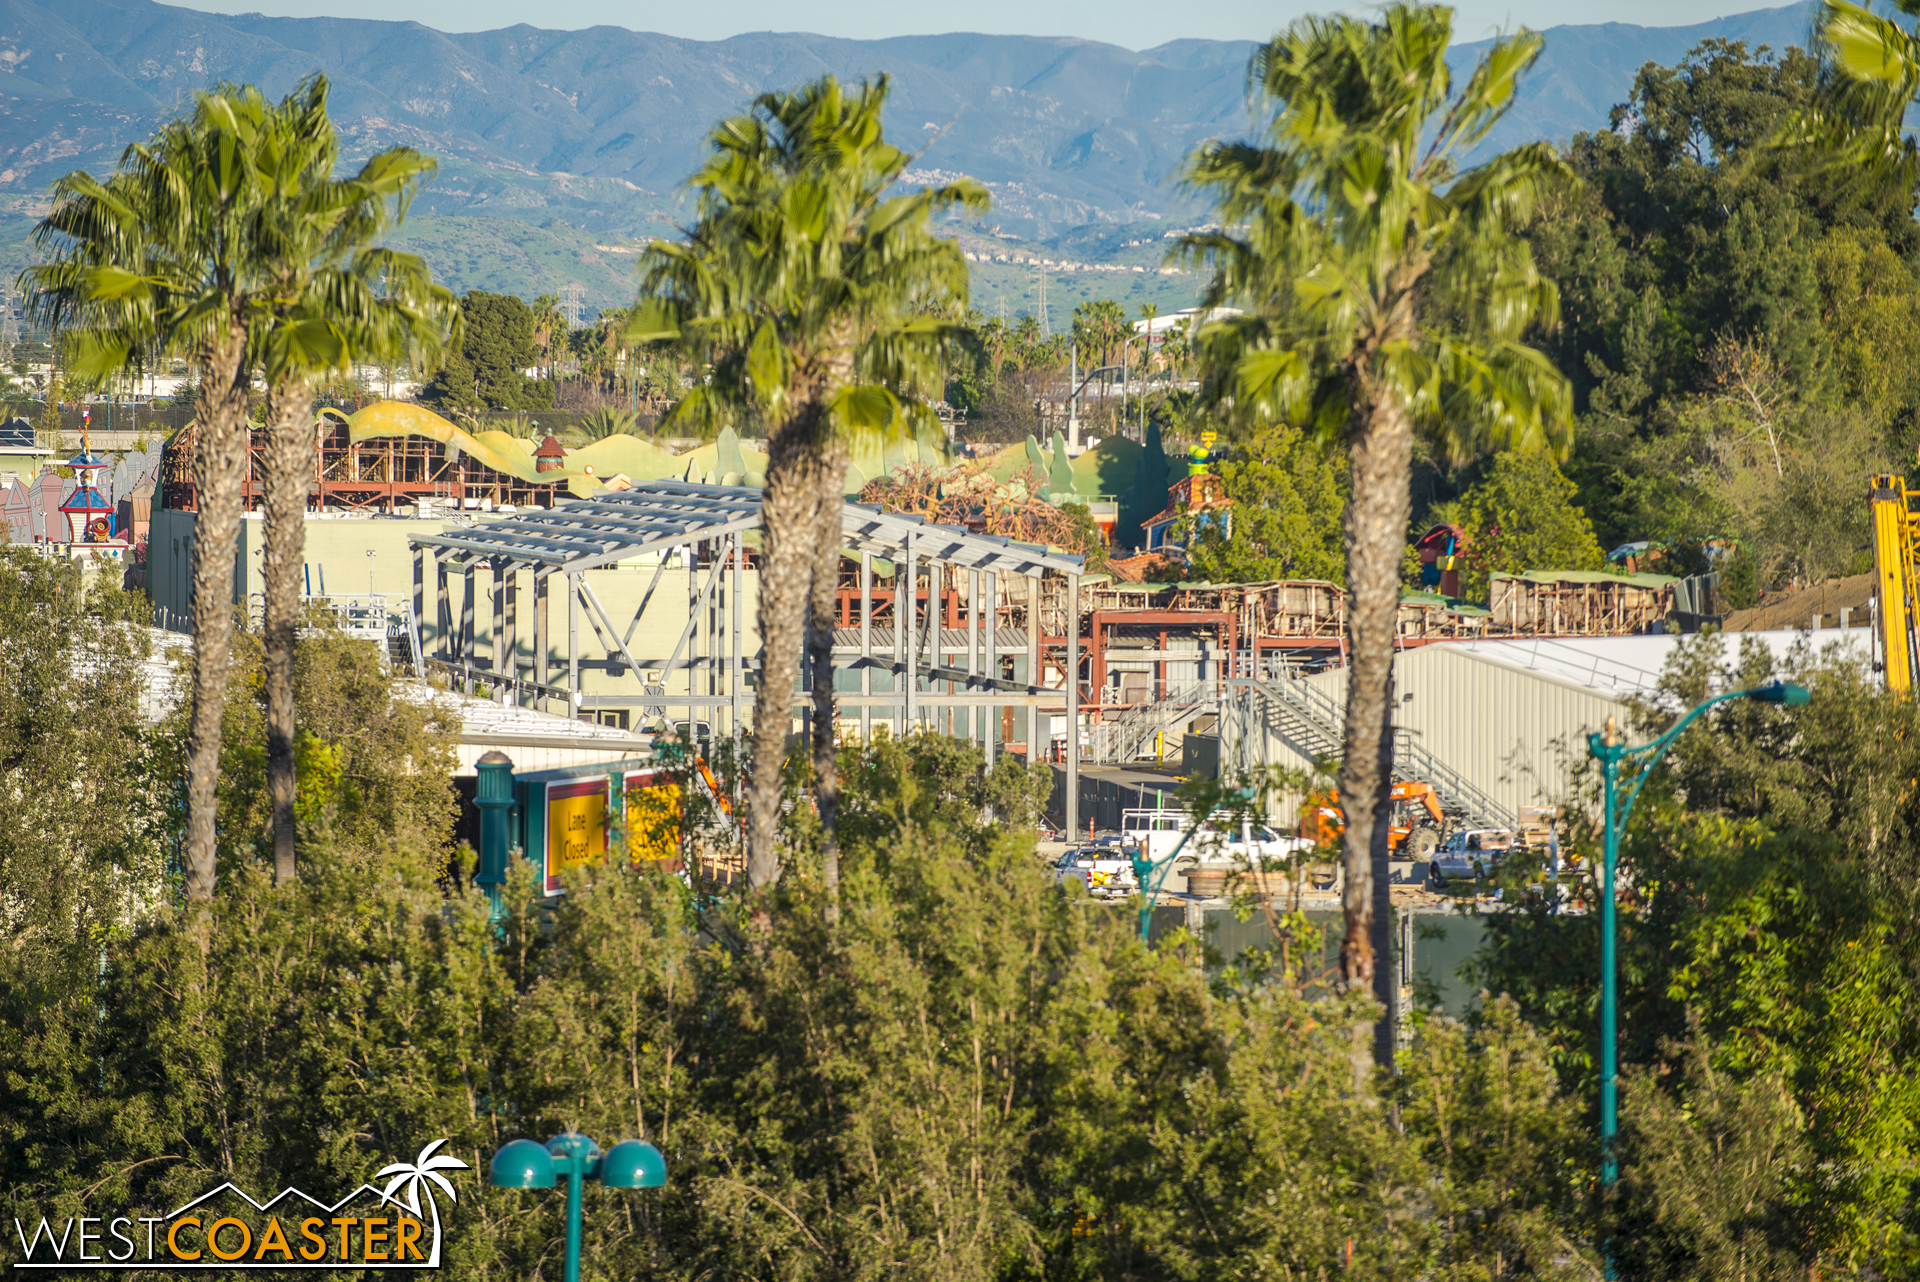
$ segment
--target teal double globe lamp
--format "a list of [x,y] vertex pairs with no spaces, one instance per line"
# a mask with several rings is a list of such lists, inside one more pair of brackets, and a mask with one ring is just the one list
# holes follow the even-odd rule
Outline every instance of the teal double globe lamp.
[[490,1184],[497,1188],[534,1189],[555,1188],[563,1178],[567,1188],[565,1282],[579,1282],[582,1242],[582,1189],[589,1179],[609,1188],[639,1189],[664,1187],[668,1179],[664,1159],[655,1145],[637,1140],[622,1141],[603,1154],[593,1138],[570,1132],[550,1139],[545,1145],[519,1138],[501,1147],[490,1163]]
[[1638,795],[1669,746],[1701,715],[1718,704],[1741,699],[1778,706],[1802,706],[1810,702],[1810,690],[1795,683],[1776,681],[1762,686],[1718,694],[1693,707],[1662,735],[1648,744],[1629,746],[1622,741],[1611,716],[1604,732],[1589,736],[1589,752],[1600,765],[1603,784],[1604,837],[1600,916],[1602,989],[1601,1036],[1601,1182],[1610,1186],[1618,1181],[1618,1165],[1615,1147],[1618,1127],[1617,1102],[1618,1048],[1617,1014],[1616,877],[1620,839]]

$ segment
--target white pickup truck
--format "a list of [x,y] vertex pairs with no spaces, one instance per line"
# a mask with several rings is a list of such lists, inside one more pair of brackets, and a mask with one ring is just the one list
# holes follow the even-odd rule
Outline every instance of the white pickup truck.
[[[1313,846],[1310,839],[1278,834],[1264,824],[1245,818],[1236,823],[1231,815],[1219,811],[1186,841],[1179,863],[1236,864],[1246,867],[1258,867],[1263,859],[1284,860]],[[1148,858],[1158,863],[1174,850],[1193,821],[1187,811],[1175,809],[1143,810],[1124,811],[1121,831],[1122,845],[1144,848]]]

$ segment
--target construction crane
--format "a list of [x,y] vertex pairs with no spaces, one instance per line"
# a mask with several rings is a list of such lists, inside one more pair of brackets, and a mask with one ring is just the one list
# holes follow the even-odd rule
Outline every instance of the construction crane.
[[1907,698],[1920,683],[1920,638],[1916,637],[1916,603],[1920,601],[1920,566],[1916,566],[1916,549],[1920,544],[1920,514],[1913,509],[1916,495],[1909,492],[1903,476],[1878,474],[1870,479],[1869,498],[1874,539],[1878,634],[1887,690]]

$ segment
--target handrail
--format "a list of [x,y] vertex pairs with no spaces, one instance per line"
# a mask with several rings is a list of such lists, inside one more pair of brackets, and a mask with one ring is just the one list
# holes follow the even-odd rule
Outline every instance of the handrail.
[[[1441,792],[1443,806],[1450,800],[1479,826],[1515,827],[1516,817],[1505,807],[1432,754],[1429,750],[1404,736],[1395,735],[1395,771],[1404,778],[1415,778],[1436,785]],[[1341,747],[1344,712],[1326,692],[1296,679],[1269,680],[1254,677],[1249,683],[1250,689],[1268,700],[1288,707],[1303,724],[1302,738],[1318,738],[1325,750],[1317,755],[1332,755]]]

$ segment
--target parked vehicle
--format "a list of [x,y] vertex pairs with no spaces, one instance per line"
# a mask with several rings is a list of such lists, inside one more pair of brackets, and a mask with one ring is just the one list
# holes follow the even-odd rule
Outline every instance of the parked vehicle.
[[1062,885],[1077,881],[1096,897],[1122,896],[1132,893],[1137,887],[1132,861],[1127,849],[1118,847],[1076,847],[1065,851],[1056,861],[1054,867],[1056,879]]
[[1310,839],[1284,835],[1251,818],[1236,819],[1229,811],[1215,812],[1190,838],[1186,835],[1193,822],[1190,813],[1181,809],[1123,811],[1121,844],[1146,849],[1149,859],[1162,860],[1186,837],[1181,862],[1238,863],[1258,864],[1262,858],[1283,859],[1315,845]]
[[1124,844],[1137,846],[1144,845],[1151,835],[1162,833],[1182,834],[1191,824],[1191,816],[1185,809],[1161,807],[1152,809],[1129,809],[1123,811],[1120,834]]
[[1446,880],[1477,880],[1492,872],[1508,851],[1514,847],[1514,833],[1504,829],[1463,829],[1452,834],[1445,845],[1436,851],[1432,862],[1435,875]]

